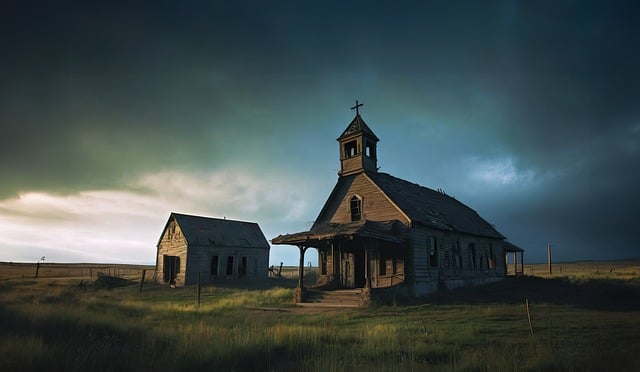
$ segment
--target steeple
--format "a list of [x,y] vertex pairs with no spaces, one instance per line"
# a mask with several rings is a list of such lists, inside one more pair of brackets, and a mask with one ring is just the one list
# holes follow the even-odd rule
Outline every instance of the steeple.
[[366,124],[359,113],[359,108],[363,105],[356,100],[356,105],[351,109],[356,109],[356,115],[338,139],[340,150],[340,154],[341,168],[338,174],[343,176],[364,171],[368,171],[377,172],[377,160],[376,145],[379,140],[370,128]]

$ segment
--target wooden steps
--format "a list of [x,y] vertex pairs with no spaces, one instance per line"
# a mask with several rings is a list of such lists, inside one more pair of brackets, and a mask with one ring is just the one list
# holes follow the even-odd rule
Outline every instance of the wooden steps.
[[305,302],[296,304],[297,306],[312,307],[350,307],[352,308],[360,306],[361,300],[360,296],[361,290],[359,289],[343,289],[339,290],[324,291],[316,290],[308,290],[306,297]]

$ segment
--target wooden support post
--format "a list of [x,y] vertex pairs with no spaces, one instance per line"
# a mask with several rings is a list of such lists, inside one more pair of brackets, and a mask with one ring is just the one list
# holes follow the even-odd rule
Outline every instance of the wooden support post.
[[514,275],[517,276],[518,272],[518,265],[517,256],[517,252],[514,251],[513,253],[514,259]]
[[521,271],[524,276],[524,251],[521,251]]
[[365,262],[365,285],[366,289],[371,287],[370,278],[370,257],[368,248],[365,244],[364,248]]
[[140,283],[139,291],[142,292],[145,279],[146,273],[146,269],[143,269],[142,274],[142,275]]
[[552,275],[552,270],[551,253],[551,246],[549,242],[547,248],[548,258],[548,267],[549,275]]
[[304,259],[305,247],[303,246],[298,246],[299,250],[300,250],[299,267],[299,277],[298,286],[299,288],[303,288],[304,267]]

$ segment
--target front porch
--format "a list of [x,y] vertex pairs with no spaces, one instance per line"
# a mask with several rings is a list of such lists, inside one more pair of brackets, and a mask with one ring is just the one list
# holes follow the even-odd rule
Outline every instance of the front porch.
[[[377,222],[367,221],[363,223],[341,225],[332,224],[327,231],[306,232],[281,236],[273,239],[271,243],[295,245],[299,250],[299,278],[294,297],[295,303],[303,303],[310,299],[310,291],[358,290],[359,303],[366,303],[377,297],[377,293],[383,293],[382,289],[402,287],[405,282],[405,265],[408,249],[405,225],[398,226],[399,222],[395,221]],[[319,277],[315,285],[308,289],[303,286],[305,253],[308,248],[318,249],[319,265]]]

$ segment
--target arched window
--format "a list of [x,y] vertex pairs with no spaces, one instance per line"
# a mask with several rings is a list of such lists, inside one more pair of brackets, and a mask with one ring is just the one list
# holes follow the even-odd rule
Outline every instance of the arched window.
[[358,221],[361,219],[362,213],[362,203],[361,199],[357,196],[353,196],[350,200],[351,221]]

